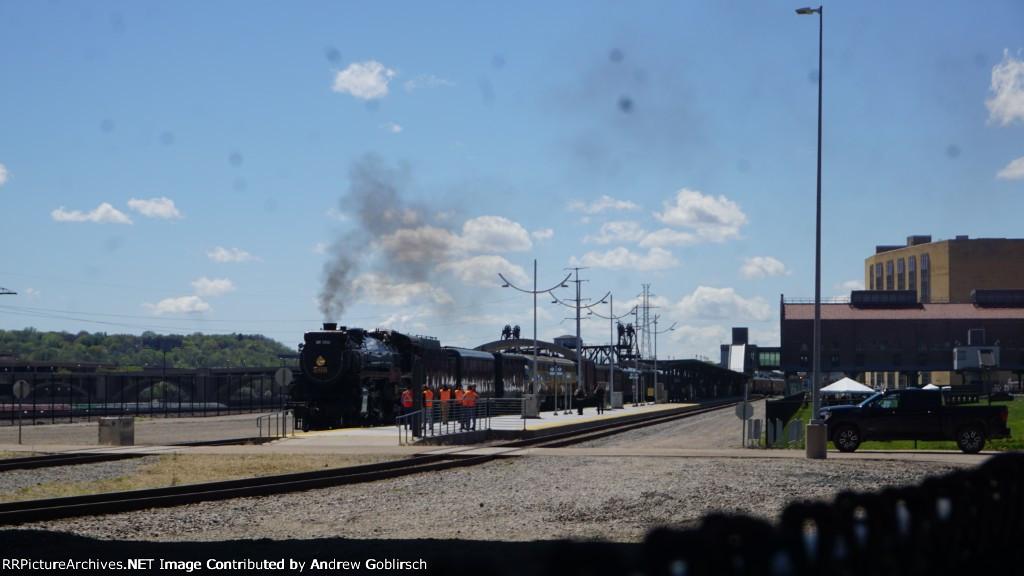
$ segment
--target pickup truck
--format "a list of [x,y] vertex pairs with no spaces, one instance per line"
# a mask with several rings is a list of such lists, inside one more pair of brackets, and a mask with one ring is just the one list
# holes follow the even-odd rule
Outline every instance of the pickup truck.
[[857,405],[823,407],[820,414],[827,426],[828,438],[840,452],[854,452],[863,441],[920,440],[955,440],[963,453],[978,453],[983,449],[987,439],[1007,438],[1011,435],[1007,423],[1008,410],[1006,406],[970,406],[952,405],[945,402],[946,395],[940,391],[917,389],[897,389],[875,394]]

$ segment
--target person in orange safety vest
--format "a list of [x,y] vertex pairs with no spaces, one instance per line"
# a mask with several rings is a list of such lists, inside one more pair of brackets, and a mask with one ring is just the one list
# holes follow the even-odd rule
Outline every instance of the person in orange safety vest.
[[[405,416],[412,413],[413,409],[413,395],[411,387],[406,387],[401,394],[401,399],[403,416]],[[411,422],[411,417],[404,418],[405,427],[409,429]]]
[[476,385],[471,385],[463,397],[463,402],[466,412],[466,429],[475,430],[477,410],[477,400],[480,396],[476,391]]
[[434,418],[433,417],[433,402],[434,394],[427,385],[423,385],[423,408],[425,415],[425,424],[430,430],[432,434],[434,430],[433,425]]
[[444,384],[439,391],[441,414],[441,424],[445,426],[448,422],[449,410],[452,396],[452,392],[448,385]]
[[463,404],[464,396],[465,393],[461,385],[456,385],[454,393],[455,395],[455,419],[460,423],[460,430],[465,430],[465,412]]

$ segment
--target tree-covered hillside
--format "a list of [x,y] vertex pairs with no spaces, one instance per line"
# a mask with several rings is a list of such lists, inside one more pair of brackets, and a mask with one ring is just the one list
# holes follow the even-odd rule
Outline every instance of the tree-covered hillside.
[[30,328],[24,330],[0,331],[0,355],[4,360],[112,364],[119,370],[133,370],[164,365],[166,355],[166,368],[212,368],[267,367],[281,364],[278,354],[294,354],[296,350],[260,335],[206,335],[198,333],[190,335],[164,335],[148,332],[141,335],[94,333],[40,332]]

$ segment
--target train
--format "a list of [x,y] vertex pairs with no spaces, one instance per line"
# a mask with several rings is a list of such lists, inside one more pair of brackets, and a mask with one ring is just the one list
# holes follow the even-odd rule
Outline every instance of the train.
[[[586,359],[579,362],[579,375],[574,360],[549,355],[536,356],[537,390],[531,390],[534,356],[517,351],[490,352],[442,345],[436,338],[409,335],[390,330],[370,330],[341,326],[327,321],[320,330],[306,332],[299,348],[299,371],[290,389],[287,406],[295,414],[296,426],[304,430],[392,424],[401,411],[400,400],[402,391],[408,387],[418,391],[427,386],[436,393],[442,386],[474,386],[481,398],[519,398],[526,394],[538,394],[541,410],[564,409],[578,383],[582,383],[589,396],[599,381],[608,381],[608,370]],[[616,390],[623,391],[627,402],[632,398],[627,371],[615,368]]]

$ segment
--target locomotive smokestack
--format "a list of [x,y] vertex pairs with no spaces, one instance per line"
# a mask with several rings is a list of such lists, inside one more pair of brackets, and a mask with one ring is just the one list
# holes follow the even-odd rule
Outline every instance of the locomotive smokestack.
[[333,331],[337,330],[337,323],[329,322],[324,322],[323,325],[323,329],[326,331]]

